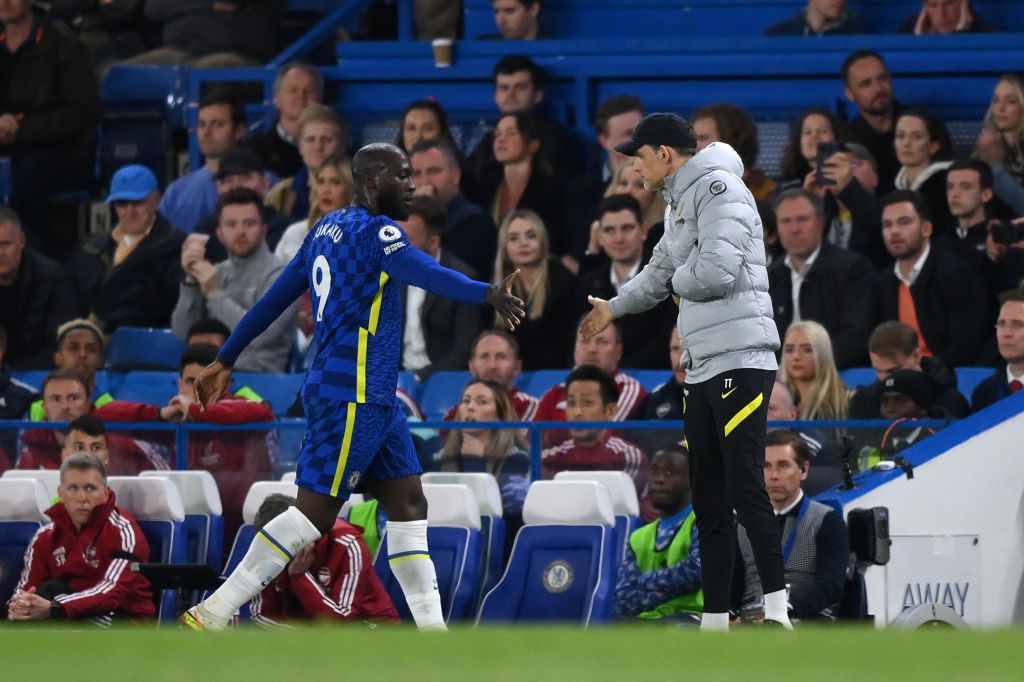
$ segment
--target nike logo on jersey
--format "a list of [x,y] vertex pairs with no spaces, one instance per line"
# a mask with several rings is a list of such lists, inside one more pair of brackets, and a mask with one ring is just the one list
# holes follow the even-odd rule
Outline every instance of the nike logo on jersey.
[[728,398],[736,389],[737,391],[737,387],[734,387],[729,390],[721,394],[721,398],[724,399]]

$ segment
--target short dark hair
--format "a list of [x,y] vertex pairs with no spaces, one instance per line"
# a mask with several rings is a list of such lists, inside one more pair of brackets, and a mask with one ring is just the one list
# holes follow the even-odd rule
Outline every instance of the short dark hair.
[[93,333],[102,351],[104,347],[104,340],[102,332],[99,326],[94,322],[88,319],[82,318],[78,318],[61,323],[57,330],[56,348],[60,350],[67,335],[74,331],[84,329]]
[[68,432],[75,430],[79,431],[93,437],[105,436],[107,431],[102,420],[92,414],[85,414],[75,419],[69,423]]
[[491,336],[496,336],[506,341],[512,349],[515,356],[519,358],[519,345],[516,339],[505,330],[498,328],[491,328],[483,331],[475,338],[471,347],[470,358],[475,354],[478,344],[485,338]]
[[[40,394],[45,394],[46,388],[51,381],[62,380],[70,380],[78,382],[88,394],[88,387],[87,383],[81,374],[77,370],[71,369],[56,369],[48,374],[44,379],[40,387]],[[88,399],[88,395],[85,397]]]
[[446,231],[447,212],[443,204],[436,198],[424,195],[417,195],[413,197],[408,213],[411,215],[417,215],[423,220],[429,235],[443,237]]
[[851,52],[844,60],[841,66],[840,73],[844,84],[848,84],[849,73],[853,64],[865,58],[874,58],[880,61],[888,69],[885,60],[881,54],[874,50],[862,49]]
[[908,356],[912,354],[919,344],[918,334],[913,328],[901,322],[893,320],[881,323],[873,330],[868,340],[868,348],[870,353],[887,357],[897,354]]
[[197,343],[189,346],[187,348],[180,358],[179,368],[180,372],[184,370],[187,365],[196,364],[205,367],[215,361],[219,350],[217,346],[207,343]]
[[296,499],[290,496],[278,493],[274,493],[267,496],[261,504],[254,517],[254,526],[257,531],[264,528],[270,521],[286,511],[290,507],[296,505]]
[[978,173],[980,186],[982,190],[994,188],[994,178],[992,170],[988,163],[979,159],[972,158],[956,160],[947,168],[947,177],[950,172],[961,170],[972,170]]
[[493,79],[496,85],[498,75],[510,75],[517,72],[524,71],[529,71],[532,84],[535,89],[541,89],[543,81],[543,73],[541,69],[533,60],[526,56],[522,55],[506,55],[497,61],[493,68]]
[[698,109],[691,117],[690,122],[703,118],[710,118],[714,120],[720,140],[732,146],[740,157],[745,169],[750,172],[755,166],[759,151],[758,131],[754,120],[747,110],[733,104],[713,104]]
[[803,187],[795,187],[783,191],[779,194],[774,203],[773,208],[776,212],[783,202],[802,198],[808,201],[811,205],[819,219],[824,223],[826,215],[826,210],[824,200],[817,194]]
[[1024,302],[1024,289],[1018,288],[1007,290],[1000,294],[998,298],[1000,306],[1001,306],[1009,302]]
[[457,149],[451,140],[442,137],[431,140],[421,140],[416,143],[408,153],[410,158],[416,154],[435,149],[439,150],[451,168],[460,168],[460,155]]
[[795,457],[796,462],[801,470],[805,470],[807,465],[811,458],[811,454],[810,447],[804,439],[796,433],[788,429],[775,429],[768,431],[766,436],[765,443],[766,448],[772,446],[787,446],[791,447]]
[[613,213],[626,210],[631,212],[636,218],[638,225],[643,225],[642,210],[636,198],[628,194],[616,194],[603,198],[598,207],[598,221],[607,213]]
[[315,83],[316,95],[318,100],[323,99],[324,87],[324,79],[323,75],[317,67],[308,63],[299,61],[289,61],[282,65],[278,70],[273,86],[273,93],[276,95],[279,91],[284,78],[293,70],[301,71],[312,77]]
[[23,229],[21,220],[17,213],[11,208],[5,205],[0,205],[0,224],[5,223],[10,223],[14,225],[20,233]]
[[608,374],[598,367],[593,365],[583,365],[573,370],[568,376],[565,383],[567,391],[571,383],[582,381],[593,381],[599,383],[603,406],[604,405],[617,402],[619,398],[619,390],[614,380]]
[[63,461],[59,469],[61,482],[63,482],[65,474],[70,470],[83,471],[95,470],[99,472],[105,484],[107,477],[107,469],[101,461],[91,454],[79,452],[71,455]]
[[217,334],[223,336],[225,340],[230,336],[231,332],[230,328],[223,322],[215,318],[206,318],[193,323],[189,328],[186,335],[186,341],[194,335],[199,334]]
[[236,128],[246,124],[246,118],[243,104],[239,99],[228,92],[221,90],[216,90],[208,93],[201,98],[198,109],[201,110],[210,106],[225,105],[229,108],[232,126]]
[[607,134],[607,126],[610,118],[629,112],[636,111],[643,115],[644,111],[642,100],[638,97],[626,94],[613,96],[601,103],[596,112],[594,122],[594,126],[599,134]]
[[263,198],[254,190],[244,187],[234,187],[219,197],[215,211],[215,220],[218,225],[223,211],[227,206],[238,205],[246,205],[251,204],[257,207],[261,222],[267,222],[263,213],[264,207]]
[[953,156],[953,148],[951,138],[945,123],[938,117],[926,109],[918,107],[914,107],[903,110],[898,114],[897,120],[907,117],[917,118],[925,124],[930,140],[939,144],[938,150],[931,156],[932,160],[951,160]]
[[893,205],[906,202],[911,203],[919,217],[923,221],[929,221],[931,216],[930,208],[926,199],[919,193],[913,190],[905,189],[907,190],[895,190],[890,192],[881,198],[879,206],[881,213],[887,207]]

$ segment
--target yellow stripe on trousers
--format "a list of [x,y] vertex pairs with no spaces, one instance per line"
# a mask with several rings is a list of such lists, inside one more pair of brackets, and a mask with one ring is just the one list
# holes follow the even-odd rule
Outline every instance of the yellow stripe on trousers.
[[736,413],[726,424],[724,428],[724,434],[727,438],[735,428],[760,407],[763,401],[763,392],[757,395],[754,399]]
[[331,489],[331,496],[337,496],[344,472],[347,464],[356,418],[356,403],[350,402],[347,407],[346,425],[336,470]]

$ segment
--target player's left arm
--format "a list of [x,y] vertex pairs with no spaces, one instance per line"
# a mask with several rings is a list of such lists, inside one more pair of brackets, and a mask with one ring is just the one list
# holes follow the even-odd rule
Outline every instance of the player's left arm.
[[735,284],[737,275],[744,261],[744,245],[750,238],[750,231],[757,225],[746,225],[743,218],[756,216],[753,208],[747,206],[739,188],[728,185],[740,180],[727,179],[706,179],[699,182],[707,185],[696,192],[699,197],[695,210],[697,215],[699,244],[691,251],[686,262],[676,270],[672,278],[673,289],[680,297],[689,301],[702,301],[724,297],[730,293]]
[[[480,304],[484,303],[488,284],[470,279],[461,273],[440,265],[437,260],[409,244],[383,257],[383,269],[392,278],[402,284],[414,286],[451,299]],[[397,242],[393,245],[398,246],[402,242]]]

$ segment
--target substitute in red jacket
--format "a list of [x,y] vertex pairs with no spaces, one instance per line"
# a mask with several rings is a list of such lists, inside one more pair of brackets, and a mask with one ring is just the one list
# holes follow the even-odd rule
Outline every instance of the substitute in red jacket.
[[[273,471],[268,440],[272,432],[261,430],[199,432],[189,433],[188,468],[209,470],[216,479],[224,507],[227,537],[231,537],[241,524],[241,511],[245,496],[253,482],[272,478]],[[105,421],[123,422],[140,421],[191,421],[215,424],[238,424],[274,421],[274,414],[269,405],[261,401],[243,399],[229,395],[202,411],[194,401],[193,385],[196,376],[216,358],[217,347],[209,344],[195,344],[188,347],[180,360],[179,393],[164,406],[115,400],[97,408],[94,414]],[[159,438],[151,432],[146,437]]]
[[[648,461],[644,452],[635,445],[610,433],[607,429],[588,428],[584,429],[570,429],[570,438],[556,446],[542,450],[542,470],[545,478],[552,478],[557,471],[572,470],[613,470],[624,471],[634,480],[639,498],[645,494],[648,475]],[[610,421],[616,409],[617,386],[612,378],[599,368],[591,365],[585,365],[574,370],[567,379],[567,401],[566,414],[569,421]]]
[[[366,620],[397,622],[399,617],[394,605],[374,570],[372,557],[359,529],[339,518],[330,532],[296,554],[284,571],[250,602],[251,621],[264,626],[282,626],[284,621],[303,619]],[[295,504],[295,498],[274,493],[265,499],[254,518],[257,530]]]
[[138,618],[154,616],[155,608],[149,583],[144,577],[130,570],[130,562],[148,559],[149,546],[138,525],[128,513],[117,508],[115,494],[107,487],[105,467],[94,457],[81,452],[68,458],[61,467],[60,500],[46,512],[53,522],[40,529],[26,551],[23,571],[14,595],[8,603],[8,618],[15,621],[54,618],[108,618],[115,616]]

